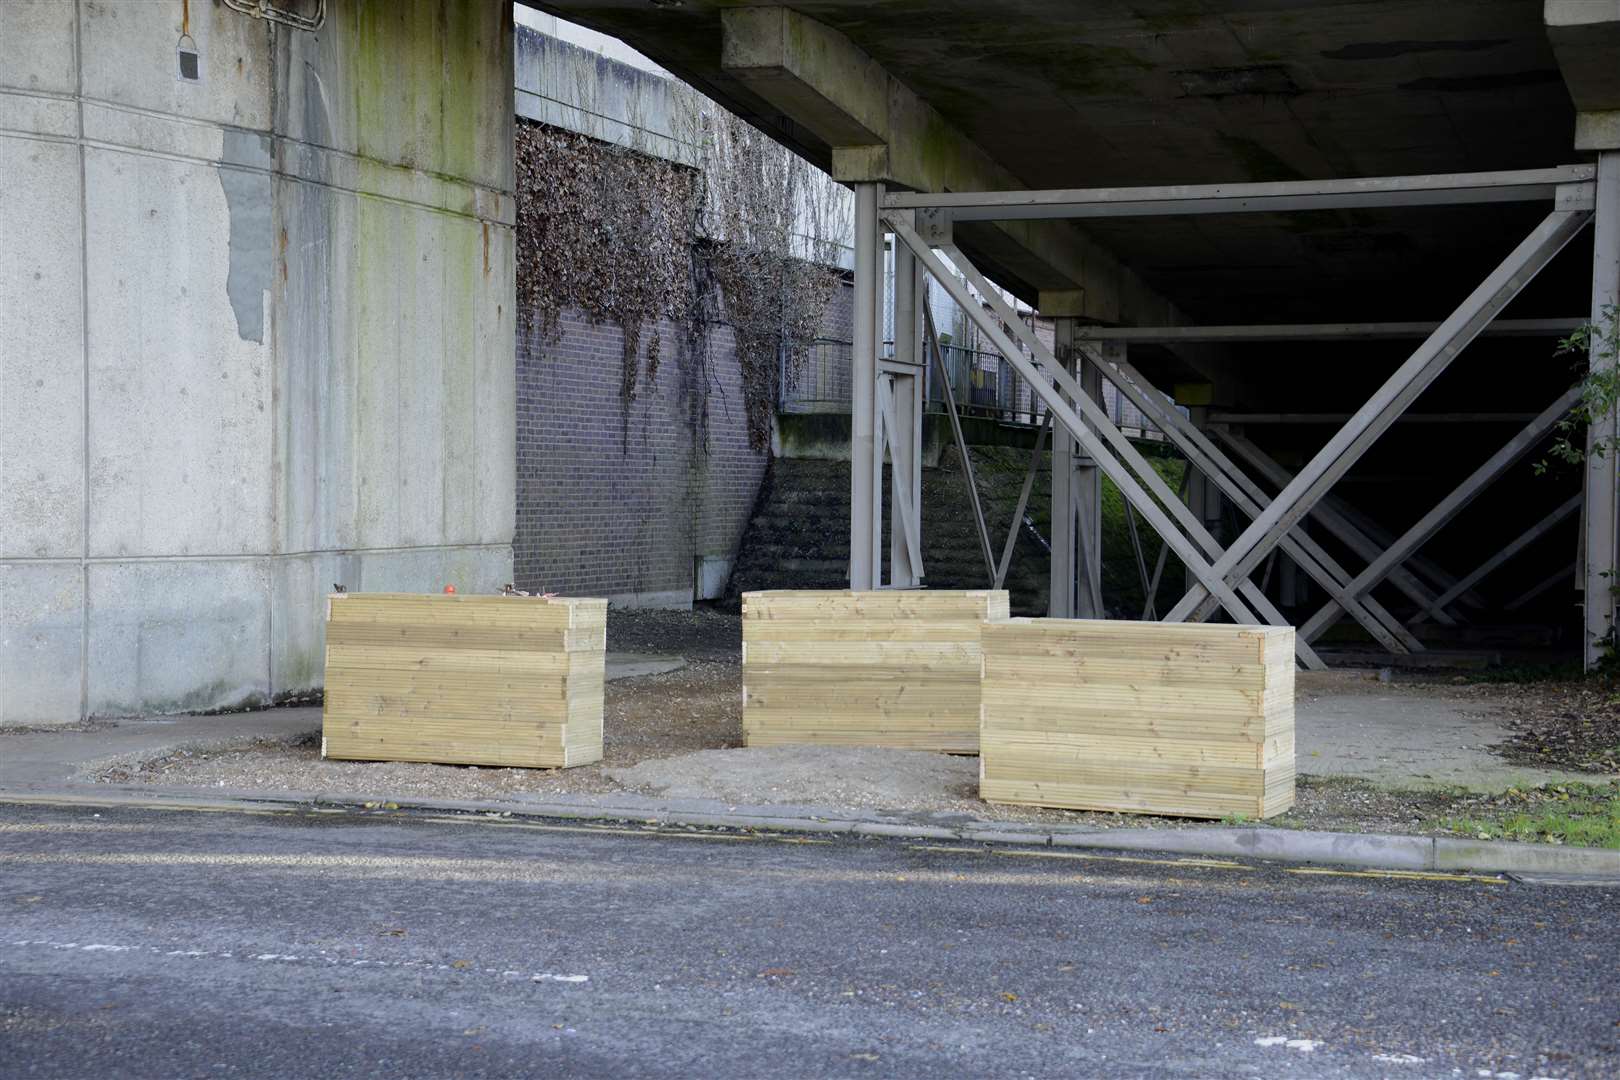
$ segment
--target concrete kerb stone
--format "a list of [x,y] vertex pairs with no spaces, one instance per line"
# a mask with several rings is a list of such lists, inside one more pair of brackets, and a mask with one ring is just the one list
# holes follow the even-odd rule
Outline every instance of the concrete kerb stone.
[[977,822],[958,828],[890,821],[658,810],[626,806],[426,799],[392,796],[357,796],[310,792],[218,791],[205,794],[183,789],[149,789],[109,786],[106,791],[23,789],[0,790],[0,802],[209,810],[263,810],[269,807],[391,808],[466,814],[470,816],[695,827],[1045,847],[1147,852],[1401,871],[1470,871],[1620,884],[1620,851],[1498,841],[1278,829],[1259,826],[1182,829],[1109,829],[1084,832],[1065,827],[1031,830],[1026,826],[996,827],[995,823]]

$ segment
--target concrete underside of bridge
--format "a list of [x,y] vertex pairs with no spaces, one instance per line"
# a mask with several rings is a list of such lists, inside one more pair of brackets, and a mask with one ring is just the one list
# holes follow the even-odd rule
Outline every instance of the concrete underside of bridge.
[[[858,190],[859,230],[894,231],[882,194],[1254,184],[1597,166],[1559,197],[1453,205],[1350,205],[1319,209],[958,222],[948,233],[921,231],[1059,323],[1059,355],[1088,394],[1118,359],[1189,410],[1197,436],[1224,459],[1195,478],[1173,525],[1214,568],[1271,496],[1291,505],[1289,476],[1318,466],[1344,424],[1391,386],[1428,334],[1134,343],[1082,349],[1085,328],[1412,322],[1440,325],[1499,267],[1514,281],[1488,307],[1503,319],[1587,320],[1613,303],[1620,252],[1620,4],[1606,0],[1358,0],[1229,0],[795,1],[792,5],[744,7],[718,0],[551,0],[539,6],[623,39]],[[1555,355],[1559,329],[1509,336],[1462,336],[1459,360],[1430,371],[1400,422],[1374,433],[1284,542],[1280,571],[1251,570],[1290,621],[1302,624],[1515,436],[1528,443],[1376,584],[1360,591],[1397,614],[1362,611],[1342,626],[1383,624],[1400,643],[1453,623],[1537,623],[1592,662],[1613,619],[1614,459],[1535,470],[1556,430],[1531,422],[1579,377],[1588,357]],[[864,389],[857,313],[855,457],[877,465],[855,471],[854,584],[926,584],[926,569],[908,565],[902,520],[884,558],[879,525],[862,517],[883,481],[883,456],[906,466],[905,412],[906,362],[926,360],[920,321],[896,332],[895,365],[875,364]],[[1059,423],[1054,439],[1079,527],[1057,540],[1053,613],[1101,613],[1086,587],[1088,506],[1094,521],[1099,461]],[[1521,242],[1545,227],[1551,250],[1525,253]],[[925,261],[896,239],[903,274]]]

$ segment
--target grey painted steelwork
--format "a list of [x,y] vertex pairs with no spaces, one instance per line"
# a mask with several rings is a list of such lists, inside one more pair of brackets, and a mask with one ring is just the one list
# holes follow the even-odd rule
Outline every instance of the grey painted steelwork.
[[878,335],[878,287],[881,258],[878,220],[879,184],[858,184],[855,188],[855,256],[851,367],[851,446],[850,589],[867,590],[876,587],[881,566],[878,542],[881,463],[875,442]]
[[1008,534],[995,575],[994,588],[1003,588],[1019,533],[1022,527],[1025,513],[1049,434],[1054,425],[1050,411],[1041,423],[1017,504],[1008,529]]
[[[1591,219],[1590,211],[1553,210],[1423,344],[1308,464],[1215,564],[1215,571],[1229,582],[1245,577],[1351,466],[1476,335]],[[1180,622],[1214,610],[1202,583],[1187,594],[1165,618]]]
[[1503,607],[1505,611],[1516,611],[1556,586],[1561,581],[1569,581],[1572,587],[1580,572],[1579,564],[1572,563],[1554,572]]
[[1532,201],[1554,197],[1561,185],[1589,185],[1596,173],[1591,165],[1571,165],[1546,169],[1350,179],[1256,183],[948,193],[893,193],[884,198],[884,208],[943,211],[956,221],[1192,215]]
[[[1519,432],[1394,542],[1382,555],[1352,580],[1346,590],[1351,597],[1358,598],[1364,595],[1457,515],[1509,468],[1528,454],[1569,411],[1582,396],[1578,386],[1567,391]],[[1298,629],[1309,640],[1313,640],[1337,621],[1342,611],[1341,601],[1335,597]]]
[[[1112,363],[1118,375],[1113,381],[1118,389],[1162,430],[1169,440],[1252,521],[1272,501],[1196,427],[1163,399],[1146,379],[1122,355]],[[1297,529],[1283,538],[1280,548],[1336,601],[1335,610],[1347,610],[1382,646],[1397,654],[1423,651],[1423,646],[1395,617],[1375,603],[1364,602],[1346,588],[1352,576],[1302,530]]]
[[[1086,326],[1077,333],[1082,340],[1103,342],[1174,343],[1331,340],[1342,339],[1362,340],[1424,338],[1434,332],[1440,324],[1436,322],[1376,322],[1372,323],[1327,323],[1138,327],[1108,327]],[[1496,320],[1480,336],[1560,336],[1568,334],[1585,322],[1585,318]]]
[[[1258,621],[1245,602],[1254,603],[1271,625],[1289,625],[1253,583],[1245,581],[1236,589],[1212,575],[1210,563],[1171,521],[1159,504],[1167,505],[1200,546],[1219,549],[1215,541],[1179,501],[1095,402],[1088,398],[1050,352],[1017,317],[959,250],[947,247],[947,255],[983,296],[983,304],[976,300],[909,225],[896,214],[887,217],[892,230],[1025,379],[1046,404],[1056,423],[1062,423],[1178,556],[1239,623],[1254,624]],[[1326,667],[1305,642],[1295,641],[1299,661],[1315,670]],[[1035,360],[1027,359],[1002,326],[1007,325],[1034,354]],[[1156,502],[1132,475],[1133,468],[1161,502]],[[994,319],[983,308],[987,306],[997,313]]]
[[[1051,467],[1051,533],[1048,616],[1055,618],[1102,618],[1106,615],[1101,596],[1101,489],[1096,464],[1078,449],[1064,430],[1056,430]],[[1073,347],[1074,318],[1057,318],[1054,327],[1054,354],[1093,401],[1102,402],[1100,375],[1095,366]]]
[[[1250,425],[1277,425],[1345,424],[1355,415],[1348,413],[1247,413],[1211,411],[1209,417],[1210,423]],[[1405,424],[1423,423],[1436,424],[1473,423],[1524,423],[1534,419],[1535,414],[1527,413],[1421,413],[1400,415],[1394,423]]]
[[[1584,597],[1584,662],[1587,670],[1599,663],[1614,637],[1617,527],[1617,450],[1620,425],[1613,411],[1589,424],[1585,487],[1587,501],[1584,546],[1586,556],[1582,586]],[[1609,351],[1620,334],[1620,326],[1612,321],[1620,310],[1620,232],[1620,150],[1610,149],[1600,153],[1596,189],[1591,321],[1595,329],[1589,363],[1593,373],[1612,370],[1617,360]],[[1599,440],[1611,447],[1606,454],[1589,452]]]
[[[968,490],[969,499],[991,587],[999,590],[1004,574],[998,571],[978,490],[972,461],[963,432],[952,386],[940,346],[931,310],[923,303],[924,329],[924,347],[933,361],[940,378],[945,398],[946,409]],[[1023,499],[1013,522],[1014,537],[1022,517]],[[909,258],[909,249],[905,249]]]
[[[1371,524],[1336,498],[1329,496],[1310,509],[1310,515],[1330,530],[1358,556],[1369,562],[1377,558],[1385,546],[1371,530]],[[1214,425],[1208,430],[1220,441],[1280,489],[1286,488],[1294,477],[1246,437],[1224,426]],[[1435,605],[1438,594],[1406,568],[1397,568],[1390,576],[1390,581],[1444,626],[1455,626],[1456,620]],[[1414,568],[1420,565],[1416,558],[1411,561]]]
[[[1544,518],[1530,527],[1473,571],[1461,579],[1437,599],[1436,605],[1442,608],[1451,603],[1525,548],[1551,530],[1581,507],[1583,495],[1573,496]],[[1414,625],[1429,618],[1429,612],[1422,612],[1413,621]]]

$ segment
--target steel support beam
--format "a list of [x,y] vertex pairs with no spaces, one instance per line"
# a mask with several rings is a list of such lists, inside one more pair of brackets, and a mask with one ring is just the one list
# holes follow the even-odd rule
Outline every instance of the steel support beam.
[[[1101,555],[1101,485],[1097,466],[1064,429],[1055,430],[1051,470],[1051,536],[1049,618],[1104,618],[1100,579]],[[1101,402],[1100,378],[1095,366],[1072,346],[1076,320],[1062,316],[1054,321],[1054,355],[1093,401]]]
[[[1617,460],[1620,456],[1620,425],[1613,410],[1589,423],[1585,483],[1586,504],[1584,545],[1585,561],[1581,584],[1584,597],[1584,664],[1588,671],[1598,664],[1613,642],[1615,631],[1615,589],[1620,583],[1617,573]],[[1620,150],[1609,149],[1599,153],[1595,201],[1596,213],[1592,281],[1592,340],[1589,362],[1593,374],[1612,371],[1617,361],[1613,351],[1620,342],[1620,206]],[[1591,452],[1600,443],[1608,446],[1607,453]]]
[[887,453],[890,467],[890,580],[878,584],[896,588],[914,588],[920,585],[924,570],[921,551],[920,486],[920,370],[905,372],[896,370],[900,365],[886,364],[880,375],[877,391],[881,445]]
[[1052,414],[1048,412],[1039,428],[1031,459],[1009,527],[1007,537],[1000,560],[995,571],[994,588],[1001,589],[1004,585],[1032,491],[1035,478],[1039,470],[1048,435],[1053,426]]
[[[1309,463],[1215,563],[1215,570],[1229,584],[1245,578],[1267,556],[1281,538],[1300,520],[1432,382],[1477,334],[1592,218],[1588,210],[1553,210],[1409,358]],[[1205,586],[1190,590],[1167,616],[1170,621],[1183,621],[1213,610]]]
[[[889,587],[912,588],[920,586],[924,572],[921,554],[921,462],[922,384],[926,371],[922,352],[921,307],[918,297],[920,278],[910,253],[896,250],[893,267],[893,360],[880,363],[879,405],[890,467]],[[878,326],[883,324],[881,307],[878,313]]]
[[[1269,625],[1289,624],[1252,582],[1245,581],[1235,587],[1210,576],[1211,565],[1201,550],[1213,552],[1220,547],[1095,403],[958,249],[946,248],[949,258],[980,294],[983,304],[945,266],[912,228],[897,216],[889,216],[890,227],[1027,382],[1055,416],[1112,481],[1238,623],[1254,624],[1259,621],[1247,605],[1252,603]],[[1326,667],[1307,644],[1296,639],[1296,653],[1301,663],[1318,670]],[[1003,327],[1009,327],[1035,358],[1026,358]],[[995,313],[994,319],[983,310],[986,305]],[[1187,529],[1187,536],[1178,531],[1176,523]]]
[[1556,571],[1507,604],[1503,610],[1514,612],[1554,587],[1561,581],[1569,581],[1572,588],[1579,571],[1578,565],[1572,564]]
[[[1377,585],[1445,525],[1452,520],[1492,483],[1539,444],[1546,435],[1569,411],[1579,399],[1581,390],[1577,387],[1567,391],[1488,459],[1387,548],[1377,559],[1351,581],[1345,591],[1353,598],[1360,598]],[[1299,632],[1313,641],[1343,614],[1342,597],[1331,600],[1299,628]]]
[[[1148,584],[1141,619],[1157,621],[1156,600],[1159,587],[1170,550],[1168,546],[1161,544],[1155,566]],[[1178,501],[1184,501],[1193,475],[1194,469],[1190,462],[1185,465],[1176,494]]]
[[880,527],[882,458],[875,440],[877,420],[876,389],[878,375],[879,313],[882,284],[882,252],[878,216],[881,184],[855,184],[855,213],[853,310],[851,368],[851,487],[849,580],[851,590],[870,590],[878,586],[881,569]]
[[[1311,516],[1328,529],[1358,556],[1369,563],[1378,557],[1386,545],[1380,544],[1366,522],[1360,521],[1338,500],[1328,496],[1311,509]],[[1280,490],[1286,488],[1294,477],[1245,436],[1221,425],[1209,429],[1213,436],[1265,477]],[[1422,609],[1444,625],[1454,626],[1456,621],[1436,606],[1437,594],[1405,568],[1398,568],[1390,574],[1390,581]]]
[[[1120,352],[1111,364],[1117,375],[1112,379],[1121,393],[1142,411],[1211,483],[1252,521],[1272,501],[1208,437],[1175,409],[1128,361],[1120,344],[1112,346]],[[1346,589],[1351,575],[1298,527],[1279,545],[1289,558],[1336,600],[1335,611],[1340,603],[1384,647],[1397,654],[1422,651],[1424,646],[1393,616],[1376,604],[1365,603]]]
[[[1338,340],[1422,339],[1433,333],[1440,324],[1435,322],[1382,322],[1372,323],[1271,324],[1145,327],[1085,327],[1080,336],[1085,342],[1188,343]],[[1581,325],[1586,319],[1577,318],[1497,320],[1482,332],[1481,336],[1563,337]]]
[[1595,175],[1591,165],[1575,165],[1536,170],[1282,182],[1111,188],[889,194],[883,208],[947,212],[955,221],[999,221],[1023,219],[1084,218],[1219,214],[1530,201],[1553,198],[1560,186],[1589,184]]
[[[954,392],[939,343],[931,311],[926,304],[924,292],[924,302],[920,305],[923,313],[925,349],[933,359],[944,395],[947,412],[967,487],[970,505],[986,566],[987,578],[993,588],[1001,588],[1000,577],[993,553],[988,527],[977,487],[973,463],[964,436]],[[896,245],[896,257],[903,250],[908,261],[915,267],[915,259],[904,245]]]
[[[1221,411],[1209,413],[1209,421],[1213,423],[1247,425],[1306,425],[1343,424],[1350,420],[1354,414],[1342,413],[1242,413]],[[1516,412],[1512,413],[1422,413],[1401,415],[1395,422],[1400,424],[1515,423],[1522,424],[1533,419],[1534,414]]]
[[[1452,602],[1465,591],[1472,588],[1487,576],[1552,529],[1562,521],[1580,509],[1583,497],[1578,493],[1544,518],[1526,530],[1440,596],[1437,601],[1438,606],[1443,607]],[[1424,613],[1419,615],[1413,622],[1420,622],[1428,616]]]

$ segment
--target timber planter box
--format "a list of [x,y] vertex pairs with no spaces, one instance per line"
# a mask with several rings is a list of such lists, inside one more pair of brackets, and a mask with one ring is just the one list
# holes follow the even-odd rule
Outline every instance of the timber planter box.
[[599,599],[474,595],[344,594],[329,597],[322,749],[324,758],[529,767],[570,767],[601,759],[607,601]]
[[1020,619],[986,626],[983,640],[981,797],[987,801],[1075,809],[1217,818],[1233,815],[1264,819],[1289,809],[1294,801],[1294,629],[1279,627],[1080,620]]
[[979,744],[980,627],[1008,617],[1008,593],[1001,591],[917,591],[770,591],[743,594],[744,741],[749,747],[809,743],[977,753]]

